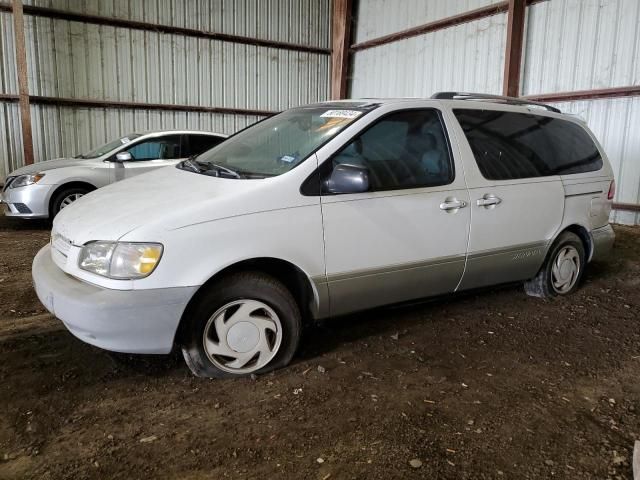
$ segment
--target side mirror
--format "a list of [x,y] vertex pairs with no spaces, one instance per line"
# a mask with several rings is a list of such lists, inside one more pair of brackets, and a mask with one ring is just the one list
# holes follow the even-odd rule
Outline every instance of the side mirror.
[[352,193],[360,193],[368,191],[370,187],[369,180],[369,173],[367,168],[362,166],[346,164],[338,164],[333,170],[329,178],[324,182],[323,191],[327,193],[343,194]]
[[120,163],[130,161],[133,159],[132,155],[128,152],[120,152],[116,154],[116,156],[115,161]]

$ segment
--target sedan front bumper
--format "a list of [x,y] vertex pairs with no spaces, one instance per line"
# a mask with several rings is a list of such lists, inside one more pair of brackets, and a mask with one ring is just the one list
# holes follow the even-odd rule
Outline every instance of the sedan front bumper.
[[15,188],[8,188],[0,194],[0,203],[5,203],[5,215],[14,217],[29,218],[47,218],[49,215],[49,200],[51,192],[55,187],[54,185],[44,185],[34,184],[23,187]]
[[39,251],[34,260],[32,270],[34,286],[38,297],[47,310],[60,319],[71,333],[82,341],[110,351],[129,353],[169,353],[172,349],[175,334],[185,308],[198,287],[187,287],[141,290],[114,290],[95,286],[79,280],[63,272],[51,259],[51,246],[47,245]]

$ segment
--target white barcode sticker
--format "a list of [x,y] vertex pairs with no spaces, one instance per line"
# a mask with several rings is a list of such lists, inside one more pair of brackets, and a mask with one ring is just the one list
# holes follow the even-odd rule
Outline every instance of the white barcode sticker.
[[321,117],[330,118],[344,118],[351,119],[356,118],[362,114],[362,112],[354,110],[329,110],[322,114]]

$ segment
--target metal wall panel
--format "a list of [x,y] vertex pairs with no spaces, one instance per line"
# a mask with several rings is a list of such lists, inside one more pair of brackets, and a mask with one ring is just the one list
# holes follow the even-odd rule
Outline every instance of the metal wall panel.
[[[628,97],[559,103],[553,104],[563,111],[579,115],[586,120],[588,125],[602,145],[612,165],[617,185],[615,201],[625,203],[640,204],[640,136],[637,129],[640,124],[640,97]],[[632,212],[614,211],[612,215],[612,220],[618,223],[635,224],[640,223],[640,214]]]
[[355,43],[361,42],[445,18],[497,3],[497,0],[401,0],[358,0],[357,22],[354,34]]
[[553,0],[534,4],[528,8],[523,87],[523,94],[536,94],[627,86],[640,84],[640,2],[636,0]]
[[[31,95],[57,97],[277,111],[297,105],[325,100],[329,95],[330,56],[319,54],[239,44],[186,36],[26,15],[25,24],[29,87]],[[97,15],[328,48],[330,44],[331,0],[26,0],[24,4]],[[35,160],[40,161],[53,157],[73,155],[129,131],[159,128],[197,128],[231,133],[259,119],[253,116],[100,108],[57,107],[34,104],[32,114]],[[12,21],[11,13],[0,13],[0,93],[17,93]],[[1,151],[0,180],[12,169],[22,164],[22,146],[16,150],[8,132]],[[2,108],[18,112],[16,105]]]
[[315,46],[325,48],[330,48],[329,34],[331,5],[329,0],[25,0],[24,4],[58,9],[78,13],[90,14],[200,30]]
[[0,184],[4,184],[4,178],[6,174],[22,165],[24,157],[22,142],[22,133],[20,119],[19,105],[16,103],[4,102],[0,101]]
[[256,116],[204,113],[104,108],[84,108],[43,105],[32,105],[31,112],[33,127],[34,155],[36,161],[66,156],[71,156],[88,151],[117,137],[128,133],[162,129],[188,129],[209,131],[230,134],[262,119]]
[[15,45],[14,40],[13,17],[10,13],[0,12],[0,93],[10,93],[15,94],[18,92],[17,79],[17,70],[15,58]]
[[327,98],[330,57],[326,55],[246,45],[160,33],[27,16],[26,27],[30,92],[35,95],[127,101],[272,110],[279,110],[300,104],[314,102]]
[[474,91],[501,94],[506,36],[506,14],[498,14],[483,19],[361,51],[355,52],[351,80],[351,97],[366,97],[429,96],[437,91]]

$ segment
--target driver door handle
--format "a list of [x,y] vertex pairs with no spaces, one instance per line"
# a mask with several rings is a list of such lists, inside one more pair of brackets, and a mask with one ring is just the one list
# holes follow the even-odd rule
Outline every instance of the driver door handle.
[[452,210],[456,210],[462,208],[463,208],[468,204],[464,201],[460,201],[455,199],[453,200],[448,200],[440,204],[440,209],[445,211]]

